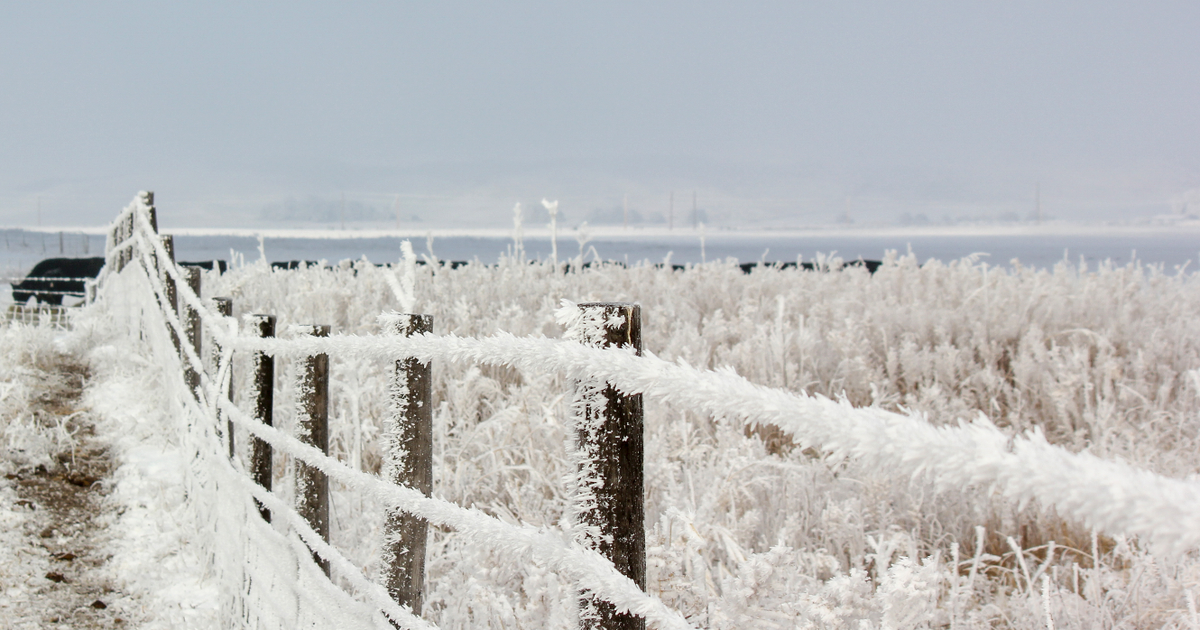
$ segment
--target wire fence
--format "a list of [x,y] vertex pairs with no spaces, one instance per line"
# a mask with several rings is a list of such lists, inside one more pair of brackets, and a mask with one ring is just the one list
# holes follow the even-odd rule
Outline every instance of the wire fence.
[[[158,308],[141,307],[141,315],[164,326],[179,353],[181,378],[195,374],[195,396],[183,396],[181,402],[196,417],[209,419],[212,430],[200,437],[210,440],[222,431],[221,424],[225,419],[268,445],[346,486],[432,524],[454,529],[497,554],[519,562],[536,562],[573,581],[583,597],[603,601],[620,614],[647,621],[655,628],[690,628],[681,615],[646,593],[634,580],[618,571],[611,560],[561,532],[550,532],[531,527],[510,524],[479,511],[427,496],[412,488],[392,484],[373,475],[357,471],[310,444],[274,429],[241,411],[229,398],[226,384],[233,351],[260,351],[250,346],[251,338],[237,334],[237,321],[211,310],[189,285],[192,275],[172,263],[172,254],[153,229],[150,200],[143,196],[118,217],[110,241],[109,264],[99,278],[98,300],[109,299],[111,277],[133,275],[146,284]],[[317,559],[317,564],[331,567],[356,589],[356,595],[374,605],[390,622],[405,627],[431,627],[409,609],[395,602],[334,548],[328,545],[310,520],[242,477],[236,484],[274,516],[279,515]],[[222,349],[215,366],[209,366],[192,342],[199,327]],[[302,347],[302,340],[275,340],[298,352]],[[389,356],[394,360],[412,355],[403,353]],[[262,350],[278,354],[277,345]],[[177,296],[178,309],[171,306]]]
[[[776,426],[799,445],[864,460],[908,476],[929,475],[940,487],[976,487],[1021,502],[1037,501],[1061,515],[1107,534],[1137,536],[1168,552],[1181,553],[1200,546],[1200,485],[1050,445],[1038,431],[1008,436],[984,417],[954,426],[934,426],[923,418],[755,385],[731,372],[706,370],[641,354],[632,346],[601,348],[588,335],[613,328],[614,321],[567,302],[559,312],[559,322],[574,332],[573,339],[522,338],[503,333],[480,339],[431,334],[265,338],[240,329],[238,320],[219,312],[197,294],[192,274],[174,264],[169,238],[157,234],[152,197],[143,192],[114,222],[105,251],[108,263],[98,279],[97,302],[130,306],[133,292],[142,330],[159,330],[158,361],[175,368],[177,402],[191,418],[198,479],[225,494],[235,493],[241,509],[222,526],[253,539],[224,559],[227,577],[239,582],[229,608],[247,625],[285,626],[301,613],[339,625],[354,617],[382,627],[434,627],[335,549],[306,516],[247,475],[225,451],[234,427],[350,489],[433,525],[453,529],[513,562],[535,562],[569,579],[583,598],[605,603],[620,615],[660,628],[689,628],[689,623],[614,564],[589,535],[585,518],[570,532],[515,525],[354,468],[326,454],[313,442],[285,433],[238,407],[228,394],[233,353],[304,360],[320,356],[365,360],[474,363],[563,373],[582,384],[597,383],[627,397],[648,396],[678,408],[744,423]],[[577,516],[596,505],[585,473],[575,481]],[[588,412],[605,406],[600,399],[577,393],[579,431],[586,432]],[[197,340],[201,328],[217,349],[215,361],[204,361]],[[580,470],[595,468],[595,454],[581,448]],[[326,566],[350,591],[331,587]],[[411,401],[403,386],[394,400],[399,407]],[[286,550],[288,562],[260,549]],[[268,512],[274,520],[269,524],[258,515]]]
[[10,324],[37,325],[63,329],[69,327],[72,307],[51,306],[41,305],[9,304],[4,311],[4,321]]

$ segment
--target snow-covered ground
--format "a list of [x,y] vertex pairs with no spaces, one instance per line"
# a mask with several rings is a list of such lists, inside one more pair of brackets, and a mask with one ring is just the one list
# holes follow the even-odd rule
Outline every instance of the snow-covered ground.
[[0,335],[0,424],[5,438],[0,467],[5,474],[0,489],[0,628],[218,628],[216,586],[204,577],[205,563],[188,541],[195,536],[179,518],[185,499],[181,475],[187,459],[172,439],[171,422],[161,396],[146,395],[154,371],[136,356],[120,350],[128,340],[100,336],[82,318],[74,331],[34,326],[4,326]]

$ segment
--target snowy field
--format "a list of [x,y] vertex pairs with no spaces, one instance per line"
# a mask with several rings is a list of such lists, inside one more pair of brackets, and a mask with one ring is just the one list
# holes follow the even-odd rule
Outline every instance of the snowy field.
[[[419,272],[416,311],[433,314],[436,333],[475,337],[496,334],[561,336],[553,315],[560,299],[637,301],[643,305],[646,348],[661,358],[705,368],[727,368],[762,385],[844,399],[854,406],[912,411],[941,426],[985,415],[1010,434],[1039,429],[1052,443],[1181,478],[1196,473],[1200,352],[1200,294],[1194,277],[1134,266],[1000,270],[968,262],[918,264],[913,257],[898,257],[873,276],[856,269],[827,273],[764,270],[747,276],[728,264],[709,264],[687,274],[644,266],[555,274],[543,266],[511,265]],[[1046,623],[1042,576],[1051,577],[1049,605],[1058,627],[1148,627],[1189,622],[1187,596],[1200,567],[1192,554],[1156,556],[1137,540],[1100,536],[1035,504],[1023,506],[1004,500],[983,486],[937,491],[929,479],[905,477],[815,448],[802,448],[769,427],[759,431],[648,399],[646,488],[652,592],[704,627],[769,627],[776,623],[845,628],[863,620],[892,627],[1036,627]],[[440,363],[435,366],[435,495],[517,522],[552,528],[562,520],[570,382],[558,374]],[[454,534],[438,532],[431,550],[428,610],[440,625],[546,627],[568,615],[570,602],[546,597],[547,575],[529,568],[498,564]],[[376,313],[398,307],[383,270],[360,265],[282,274],[253,264],[211,281],[211,295],[233,295],[238,313],[273,313],[287,323],[329,323],[340,333],[377,333]],[[336,443],[341,457],[366,470],[375,470],[388,364],[334,358]],[[342,494],[336,505],[335,541],[368,570],[378,542],[379,508]]]
[[[203,274],[204,297],[232,296],[236,315],[274,313],[283,332],[292,324],[330,324],[336,335],[377,335],[379,313],[407,307],[433,315],[435,334],[477,338],[503,333],[561,338],[560,301],[632,301],[642,304],[645,347],[654,357],[703,369],[725,369],[768,388],[839,399],[854,407],[897,411],[942,428],[985,417],[1009,437],[1033,432],[1071,452],[1083,452],[1193,484],[1200,465],[1200,287],[1193,272],[1173,269],[1192,242],[1179,237],[1179,260],[1160,265],[1093,263],[1058,254],[1037,267],[891,254],[875,275],[854,268],[818,273],[763,268],[747,275],[728,262],[711,262],[683,272],[643,265],[562,271],[500,257],[496,266],[391,269],[356,262],[284,273],[249,255],[225,275]],[[1199,628],[1193,594],[1200,588],[1200,559],[1195,551],[1093,528],[1036,500],[1018,501],[997,485],[950,484],[881,458],[857,458],[834,443],[646,397],[647,590],[698,628],[1038,628]],[[238,516],[212,499],[183,502],[184,488],[199,488],[188,463],[189,438],[173,396],[182,391],[160,332],[119,336],[139,298],[132,270],[113,280],[101,303],[80,317],[74,331],[53,343],[90,364],[94,377],[85,392],[119,463],[111,497],[142,530],[113,541],[113,573],[153,625],[188,612],[192,627],[222,627],[231,565],[191,561],[246,553],[241,543],[219,537]],[[568,530],[572,378],[551,369],[434,361],[434,496],[515,524],[551,532]],[[461,532],[434,527],[429,548],[425,618],[443,628],[574,628],[574,590],[563,577],[534,562],[519,562]],[[355,469],[377,474],[392,360],[348,352],[331,356],[331,455]],[[377,576],[383,507],[376,498],[334,483],[332,543],[369,576]],[[5,401],[37,391],[16,365],[49,342],[44,337],[10,328],[5,338],[23,350],[6,355]],[[275,426],[294,432],[297,361],[279,359]],[[1098,496],[1105,488],[1072,485],[1072,469],[1029,471],[1028,486]],[[249,358],[235,354],[235,402],[247,410]],[[1,408],[9,449],[25,423],[18,403]],[[276,493],[292,501],[290,457],[276,462]],[[274,604],[285,610],[303,598],[291,583],[273,584]],[[411,294],[396,290],[405,273],[414,273]],[[579,254],[560,240],[560,258]]]

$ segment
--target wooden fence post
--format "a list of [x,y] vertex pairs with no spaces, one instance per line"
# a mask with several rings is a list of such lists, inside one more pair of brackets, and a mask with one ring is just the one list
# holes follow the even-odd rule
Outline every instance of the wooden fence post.
[[[153,192],[143,193],[142,200],[147,207],[147,215],[149,224],[153,232],[156,236],[158,232],[156,210],[154,206],[154,196]],[[161,269],[157,259],[158,258],[152,244],[148,244],[151,249],[147,253],[150,259],[153,268],[146,268],[146,262],[138,256],[138,262],[146,271],[148,275],[157,274],[161,277]]]
[[113,229],[113,239],[114,245],[117,249],[115,260],[117,273],[123,271],[125,264],[125,252],[122,247],[125,243],[126,238],[125,229],[125,223],[123,219],[115,225]]
[[[225,427],[221,426],[222,413],[218,402],[215,407],[217,415],[217,426],[218,434],[224,429],[228,439],[228,454],[231,460],[235,454],[235,447],[232,420],[226,418]],[[218,384],[217,401],[222,397],[226,397],[232,401],[234,396],[233,382],[233,368],[231,364],[224,380]],[[232,317],[233,311],[232,299],[228,297],[215,297],[213,299],[218,314],[224,317]],[[214,335],[212,346],[212,350],[214,369],[213,374],[215,375],[219,373],[222,348]]]
[[[201,355],[202,335],[202,329],[198,311],[185,301],[181,300],[179,304],[180,319],[183,325],[187,342],[193,349],[198,359]],[[184,366],[185,381],[196,399],[200,399],[200,374],[188,359],[184,358],[183,362]],[[199,298],[201,292],[201,270],[196,267],[182,267],[181,271],[191,291]],[[185,356],[181,354],[181,358]]]
[[[120,244],[119,239],[119,225],[114,225],[108,233],[105,252],[107,257],[109,254],[113,255],[112,261],[116,272],[120,272],[120,259],[118,249]],[[109,247],[111,244],[111,250]]]
[[[254,358],[253,401],[254,399],[253,417],[267,426],[273,426],[274,357],[261,352],[256,352]],[[273,454],[271,445],[254,436],[251,440],[251,473],[255,482],[268,491],[272,490],[273,470]],[[275,337],[276,318],[272,315],[256,314],[250,316],[249,320],[253,331],[261,338]],[[267,523],[271,522],[270,510],[260,504],[259,508],[260,514]]]
[[[392,415],[383,425],[383,476],[392,483],[413,488],[430,497],[432,485],[432,409],[431,366],[412,357],[397,361],[391,387]],[[427,521],[398,509],[391,509],[386,516],[382,562],[385,572],[385,586],[393,600],[420,615],[422,607],[427,533]],[[391,332],[406,336],[432,332],[432,315],[403,314]]]
[[[134,233],[135,223],[135,217],[132,211],[123,223],[125,240],[130,241]],[[133,252],[131,243],[130,247],[125,249],[123,255],[123,260],[121,266],[121,270],[133,260]]]
[[[319,354],[305,358],[298,390],[299,394],[297,439],[316,448],[328,455],[328,354]],[[324,472],[298,459],[296,466],[296,489],[297,511],[325,541],[329,542],[329,512],[328,479]],[[329,325],[312,325],[307,327],[307,334],[317,337],[329,337]],[[314,558],[328,577],[330,573],[329,562],[321,559],[314,553]]]
[[[167,303],[166,307],[173,312],[177,312],[177,288],[174,278],[164,271],[160,271],[160,277],[163,283]],[[175,257],[173,235],[161,235],[160,239],[168,257],[167,261],[158,261],[161,266],[174,265]],[[168,325],[168,331],[174,347],[177,353],[181,352],[180,340],[174,327]]]
[[156,233],[158,232],[157,215],[156,208],[154,204],[154,191],[146,191],[143,196],[143,202],[148,208],[148,217],[152,230]]
[[[125,221],[123,220],[116,225],[116,238],[118,245],[124,245],[127,238],[127,234],[125,228]],[[123,271],[126,264],[126,252],[124,248],[122,248],[118,251],[117,258],[117,272]]]
[[[644,590],[646,586],[643,468],[643,403],[641,394],[624,395],[606,383],[598,394],[604,398],[603,408],[592,407],[584,400],[583,418],[578,437],[580,446],[591,462],[599,482],[591,490],[595,498],[595,508],[580,514],[581,524],[598,528],[600,534],[594,541],[596,550],[612,561],[617,569]],[[602,322],[602,330],[580,332],[580,342],[598,347],[633,347],[640,356],[642,352],[640,305],[626,303],[583,303],[578,305],[586,320],[595,318]],[[613,605],[603,600],[585,599],[581,628],[615,630],[645,630],[645,618],[616,612]]]

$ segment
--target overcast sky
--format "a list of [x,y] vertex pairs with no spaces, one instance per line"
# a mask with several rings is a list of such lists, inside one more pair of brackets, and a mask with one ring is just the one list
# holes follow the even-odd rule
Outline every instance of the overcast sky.
[[695,189],[714,215],[756,211],[809,223],[829,222],[843,207],[884,217],[925,207],[948,213],[1030,207],[1038,181],[1046,204],[1062,215],[1119,217],[1166,211],[1171,197],[1200,186],[1200,2],[975,2],[642,2],[286,2],[4,2],[0,29],[0,225],[33,225],[40,199],[45,224],[104,223],[141,188],[155,188],[162,207],[181,224],[237,225],[271,214],[263,209],[350,200],[389,211],[397,194],[427,221],[473,221],[493,207],[497,223],[509,220],[512,202],[560,196],[566,214],[619,204],[624,194],[647,212]]

